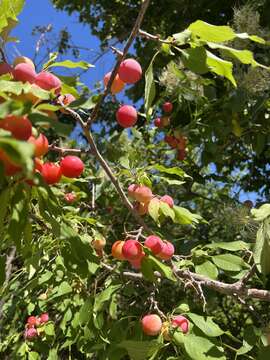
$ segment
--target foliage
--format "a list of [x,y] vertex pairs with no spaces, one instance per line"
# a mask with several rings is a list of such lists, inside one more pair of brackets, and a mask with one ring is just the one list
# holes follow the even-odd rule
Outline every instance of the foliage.
[[[267,63],[262,64],[251,50],[235,47],[239,39],[249,40],[252,46],[265,46],[265,41],[256,34],[239,33],[228,26],[217,26],[197,19],[181,31],[173,29],[170,36],[160,41],[158,51],[152,44],[152,58],[144,69],[145,77],[144,103],[136,126],[129,130],[122,130],[113,121],[116,106],[114,98],[102,105],[98,118],[99,129],[95,133],[89,129],[89,117],[99,105],[102,98],[99,93],[86,99],[85,94],[91,93],[75,78],[62,77],[61,95],[73,94],[76,99],[69,107],[63,106],[54,90],[35,89],[29,84],[14,80],[9,73],[1,76],[0,124],[7,115],[28,115],[35,131],[47,134],[51,145],[47,159],[58,162],[65,153],[78,153],[86,166],[83,175],[77,178],[63,177],[60,183],[48,186],[41,174],[33,172],[34,147],[28,142],[14,139],[10,131],[0,130],[0,147],[22,170],[13,176],[5,176],[2,161],[0,181],[0,231],[1,235],[0,278],[0,353],[3,359],[136,359],[194,359],[263,359],[269,357],[269,252],[269,203],[250,210],[253,205],[240,203],[231,193],[238,186],[245,190],[252,188],[252,184],[245,185],[246,171],[264,161],[267,153],[268,126],[264,113],[269,106],[268,93],[264,94],[258,111],[259,100],[237,88],[237,69],[261,68],[268,71]],[[119,261],[111,256],[111,246],[118,239],[137,238],[143,243],[146,235],[155,234],[174,243],[176,256],[166,262],[157,257],[146,248],[140,271],[133,268],[125,261]],[[190,321],[187,334],[171,327],[167,339],[161,332],[155,339],[143,334],[140,321],[144,314],[159,313],[165,323],[176,314],[183,314]],[[188,138],[186,158],[180,161],[163,140],[163,135],[153,124],[154,118],[160,114],[160,108],[167,99],[173,103],[171,122],[163,131],[166,135],[184,135]],[[157,196],[149,202],[148,212],[142,221],[125,196],[128,186],[133,183],[145,185]],[[28,316],[49,313],[49,321],[38,326],[38,336],[32,340],[23,337]],[[92,69],[88,62],[57,61],[57,54],[53,54],[42,67],[47,70],[55,67]],[[84,142],[81,147],[69,138],[72,127],[70,118],[80,125]],[[3,8],[2,23],[6,24],[10,18],[16,21],[20,8],[16,12],[11,7]],[[180,85],[170,92],[166,86],[165,71]],[[174,198],[174,207],[156,199],[168,193]],[[101,238],[107,239],[104,251],[95,250],[94,241]],[[255,189],[267,194],[266,178],[262,176]],[[151,22],[151,5],[145,20],[148,30],[157,33]],[[127,10],[137,12],[128,2],[118,2]],[[67,193],[76,195],[73,202],[67,201]],[[120,21],[127,11],[118,11]],[[210,8],[221,13],[218,4]],[[168,22],[165,15],[160,28]],[[59,7],[65,2],[57,1]]]

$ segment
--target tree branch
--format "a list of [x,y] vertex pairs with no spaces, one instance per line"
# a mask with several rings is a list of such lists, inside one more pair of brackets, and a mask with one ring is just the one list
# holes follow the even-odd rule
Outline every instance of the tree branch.
[[[270,302],[270,291],[254,288],[244,288],[240,285],[238,281],[232,284],[226,283],[219,281],[210,279],[204,276],[191,272],[187,270],[175,269],[175,272],[180,279],[188,280],[192,279],[195,281],[200,283],[200,285],[226,295],[233,296],[238,296],[241,298],[247,298]],[[143,280],[143,274],[129,271],[123,271],[122,275],[128,278],[135,280]],[[116,271],[113,267],[103,263],[103,267],[111,271]],[[159,272],[155,272],[155,276],[159,278],[163,277]]]
[[150,3],[150,0],[145,0],[142,4],[141,8],[135,23],[122,53],[122,56],[119,56],[120,53],[118,51],[118,59],[111,74],[109,81],[105,89],[96,105],[93,110],[87,121],[87,123],[88,129],[91,125],[96,119],[98,115],[101,106],[106,97],[109,93],[112,84],[118,71],[119,66],[126,56],[131,45],[133,41],[137,35],[140,27],[142,23],[145,13]]

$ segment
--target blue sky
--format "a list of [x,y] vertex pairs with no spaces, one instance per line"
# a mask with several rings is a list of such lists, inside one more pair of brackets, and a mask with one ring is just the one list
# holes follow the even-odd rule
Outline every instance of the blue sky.
[[[18,43],[10,43],[7,48],[7,53],[10,63],[19,54],[33,58],[35,51],[36,42],[38,38],[37,36],[33,37],[31,34],[33,28],[38,25],[41,26],[53,25],[53,34],[57,35],[61,29],[66,28],[72,35],[72,39],[73,43],[79,46],[90,48],[90,51],[82,51],[81,59],[91,63],[100,51],[99,46],[99,40],[90,33],[90,28],[79,23],[78,18],[78,14],[69,15],[63,11],[57,11],[49,0],[27,0],[22,13],[19,16],[19,25],[13,30],[12,35],[17,37],[21,41]],[[90,68],[82,78],[85,83],[92,88],[96,82],[102,80],[105,73],[111,70],[115,60],[114,56],[110,51],[100,59],[94,68]],[[66,58],[72,59],[72,57],[69,53]]]
[[[19,16],[19,23],[11,35],[16,37],[21,41],[18,43],[10,43],[7,47],[7,56],[9,61],[12,62],[16,56],[21,55],[33,58],[35,51],[36,42],[38,38],[37,36],[33,37],[31,33],[34,27],[38,25],[43,26],[53,25],[53,34],[56,36],[64,27],[72,36],[72,42],[78,46],[89,48],[89,50],[81,51],[81,59],[92,63],[96,56],[100,53],[99,42],[98,38],[92,35],[88,26],[80,24],[78,20],[78,14],[69,15],[65,12],[61,11],[57,11],[49,0],[27,0],[22,13]],[[111,70],[115,62],[115,58],[110,50],[105,55],[101,57],[94,68],[90,68],[82,77],[82,81],[92,89],[97,81],[101,81],[106,73]],[[240,200],[250,199],[254,201],[256,198],[256,193],[246,193],[240,192]],[[76,60],[69,54],[61,58],[66,59]],[[119,95],[120,100],[126,99],[121,95]]]

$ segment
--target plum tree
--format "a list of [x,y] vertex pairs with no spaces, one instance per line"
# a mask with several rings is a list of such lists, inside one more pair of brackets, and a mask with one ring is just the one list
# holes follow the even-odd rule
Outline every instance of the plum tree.
[[42,165],[42,168],[41,173],[45,182],[49,185],[55,184],[59,182],[62,176],[62,174],[61,167],[58,165],[51,162],[47,162]]
[[141,257],[143,253],[143,249],[141,244],[139,241],[131,239],[129,239],[125,241],[122,248],[122,253],[125,259],[130,260],[137,260]]
[[175,248],[174,250],[174,246],[171,242],[167,241],[164,241],[163,244],[161,251],[157,254],[157,258],[158,257],[163,260],[167,260],[171,259],[174,254]]
[[162,321],[160,317],[158,315],[154,314],[150,314],[146,315],[142,318],[141,323],[143,331],[146,335],[154,336],[158,335],[161,331],[162,327]]
[[61,88],[61,80],[51,73],[47,71],[43,71],[36,75],[34,83],[41,88],[45,90],[51,90],[53,89],[57,91]]
[[5,62],[1,62],[0,65],[0,76],[6,74],[10,73],[11,75],[13,71],[13,69],[9,64]]
[[113,243],[111,252],[113,257],[119,260],[125,260],[125,257],[123,253],[123,247],[125,243],[125,241],[117,240],[119,241],[117,241]]
[[37,75],[33,66],[28,63],[20,63],[14,67],[12,74],[13,73],[14,80],[20,81],[26,83],[24,82],[34,83],[37,77]]
[[171,113],[173,109],[173,104],[170,102],[165,102],[162,106],[163,111],[166,113]]
[[[116,74],[116,75],[111,86],[110,90],[112,94],[116,94],[122,91],[125,85],[125,84],[120,78],[118,74]],[[111,76],[111,72],[110,72],[105,75],[103,80],[105,87],[106,87],[109,81]]]
[[20,140],[28,140],[30,137],[32,133],[32,124],[30,120],[29,120],[27,116],[21,116],[9,115],[4,118],[4,119],[0,120],[0,128],[10,131],[14,138]]
[[121,63],[118,71],[119,77],[124,83],[132,83],[132,84],[137,82],[141,79],[142,73],[142,69],[139,63],[134,59],[127,59],[122,62]]
[[136,124],[137,120],[137,112],[135,108],[133,106],[129,105],[123,105],[117,110],[116,117],[118,124],[124,128],[128,128],[133,126]]
[[151,235],[146,238],[144,245],[150,249],[153,253],[153,254],[157,255],[158,254],[162,251],[164,243],[163,242],[158,236],[154,235]]
[[172,209],[174,205],[174,201],[172,197],[168,195],[165,195],[161,197],[160,200],[161,201],[167,203]]
[[23,56],[19,56],[15,58],[13,62],[13,66],[16,67],[16,65],[23,63],[25,63],[31,65],[34,70],[35,70],[35,66],[33,62],[30,58]]
[[28,142],[32,143],[34,145],[35,149],[35,155],[36,157],[40,157],[45,155],[47,154],[49,149],[49,145],[47,137],[43,134],[41,132],[37,138],[33,137],[35,136],[30,136],[28,140]]
[[79,157],[70,155],[69,155],[60,160],[62,161],[60,163],[61,170],[63,175],[70,178],[75,178],[80,176],[84,170],[84,165],[82,161]]

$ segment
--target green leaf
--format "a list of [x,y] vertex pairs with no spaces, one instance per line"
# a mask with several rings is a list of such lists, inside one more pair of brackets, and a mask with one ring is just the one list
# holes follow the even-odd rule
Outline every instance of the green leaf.
[[266,41],[262,38],[256,35],[250,35],[246,33],[240,33],[235,35],[237,36],[237,37],[241,39],[248,39],[255,42],[262,44],[266,44]]
[[151,255],[148,256],[148,261],[151,261],[152,263],[152,267],[155,271],[156,270],[162,274],[163,276],[172,281],[176,281],[176,279],[170,266],[166,265]]
[[158,164],[151,167],[151,168],[156,170],[160,172],[163,172],[168,174],[175,175],[181,178],[192,178],[184,172],[185,171],[180,168],[176,167],[170,167],[168,168],[162,165],[158,165]]
[[108,287],[97,295],[96,294],[95,301],[93,311],[96,312],[100,311],[102,309],[106,302],[108,302],[111,298],[114,293],[118,291],[121,287],[121,285],[111,285]]
[[59,121],[50,118],[50,117],[40,113],[33,113],[29,115],[29,118],[35,126],[44,126],[48,125],[54,129],[57,133],[58,135],[63,136],[69,136],[73,128],[73,126],[68,124],[65,124]]
[[174,42],[178,45],[183,45],[187,43],[190,39],[192,32],[186,29],[187,30],[181,31],[183,32],[173,34],[173,38]]
[[270,255],[270,219],[268,218],[263,221],[263,222],[257,232],[256,239],[256,241],[254,249],[254,260],[258,269],[262,274],[266,275],[270,273],[270,263],[269,259]]
[[178,223],[185,225],[188,224],[196,224],[202,221],[202,217],[199,215],[191,213],[189,210],[182,207],[176,206],[174,206],[173,209],[175,213],[175,222]]
[[49,354],[47,360],[59,360],[59,358],[57,354],[57,349],[50,349]]
[[154,265],[153,264],[150,258],[150,261],[147,255],[146,257],[144,257],[141,263],[141,271],[144,277],[145,278],[150,281],[153,282],[154,282],[156,278],[154,272],[152,265]]
[[151,341],[141,341],[125,340],[118,344],[118,347],[121,347],[126,349],[131,360],[145,360],[151,356],[156,352],[162,347],[162,344],[161,344],[155,340]]
[[238,240],[240,241],[224,242],[219,242],[205,245],[205,247],[212,249],[218,249],[218,248],[231,251],[238,251],[245,250],[249,249],[251,245],[242,241]]
[[46,335],[50,336],[54,336],[55,335],[54,326],[52,323],[47,323],[45,326],[44,330],[46,334]]
[[210,337],[216,337],[221,335],[225,332],[215,323],[214,323],[211,317],[206,317],[192,313],[188,313],[188,316],[197,327],[206,335]]
[[159,215],[160,201],[155,200],[157,199],[152,199],[149,203],[148,208],[148,212],[151,217],[152,217],[155,222],[158,222]]
[[0,289],[1,287],[5,281],[6,275],[6,270],[5,272],[6,264],[6,256],[4,255],[0,255]]
[[208,73],[209,69],[206,62],[207,58],[207,56],[206,51],[204,47],[194,47],[196,48],[191,48],[186,50],[182,52],[183,56],[182,59],[185,66],[193,72],[200,74]]
[[270,356],[270,344],[269,346],[261,348],[260,352],[259,352],[257,360],[269,360]]
[[153,57],[145,73],[145,111],[148,118],[150,116],[152,112],[151,107],[154,100],[156,94],[156,90],[154,81],[153,68],[153,63],[155,59],[159,52],[157,52]]
[[51,271],[47,271],[42,274],[41,275],[38,279],[38,284],[40,285],[47,282],[48,281],[52,278],[53,274]]
[[[3,33],[3,29],[7,27],[8,27],[10,31],[10,24],[9,20],[11,19],[15,21],[17,24],[17,17],[20,13],[22,10],[25,3],[25,0],[11,0],[13,1],[7,0],[1,0],[0,5],[0,36],[2,37]],[[13,25],[12,27],[15,25],[13,21]]]
[[255,328],[251,325],[250,325],[244,328],[243,342],[243,345],[237,351],[237,355],[242,355],[249,352],[255,345],[258,339],[258,335],[255,330]]
[[245,265],[245,263],[243,259],[242,258],[235,255],[229,254],[220,254],[222,255],[218,255],[212,256],[212,260],[215,264],[218,267],[224,270],[229,271],[240,271]]
[[237,36],[236,35],[232,28],[228,26],[216,26],[200,20],[197,20],[188,27],[188,31],[189,29],[192,33],[192,37],[199,37],[201,40],[213,42],[223,42],[228,41],[233,39]]
[[36,360],[40,359],[40,355],[36,352],[32,351],[28,353],[28,360]]
[[259,209],[251,209],[251,215],[253,216],[254,220],[260,222],[264,220],[268,217],[270,217],[270,204],[265,204],[261,206],[260,205]]
[[233,64],[231,62],[223,60],[212,53],[208,51],[206,51],[207,55],[207,61],[206,59],[207,64],[209,67],[210,71],[215,73],[218,75],[226,77],[236,88],[238,86],[237,85],[232,73]]
[[95,66],[85,61],[80,61],[76,62],[69,60],[64,60],[66,61],[59,62],[55,62],[48,65],[47,68],[53,67],[57,67],[74,68],[78,68],[87,69]]
[[184,346],[187,353],[190,357],[193,360],[226,360],[226,357],[225,357],[223,348],[221,347],[216,346],[216,344],[209,339],[204,337],[198,336],[194,334],[191,333],[184,337]]
[[32,158],[34,151],[34,146],[28,142],[15,140],[15,139],[7,137],[0,137],[0,149],[4,150],[5,152],[16,165],[21,165],[24,169],[27,176],[31,176],[32,174],[33,166],[33,162]]
[[72,287],[65,281],[63,281],[59,286],[57,289],[57,293],[53,296],[51,297],[54,298],[58,297],[63,296],[72,292]]
[[218,270],[214,264],[211,261],[207,260],[200,264],[195,266],[195,269],[196,273],[207,276],[209,278],[213,279],[217,279],[218,275]]
[[87,324],[92,317],[92,308],[93,310],[92,300],[88,298],[82,306],[79,312],[79,320],[81,325]]
[[159,206],[160,206],[160,210],[165,217],[170,217],[174,222],[175,216],[175,214],[172,208],[166,203],[162,201],[160,201]]
[[8,188],[3,189],[0,194],[0,205],[1,203],[0,210],[0,237],[4,229],[3,225],[7,212],[10,199],[11,195],[11,188],[7,187]]

